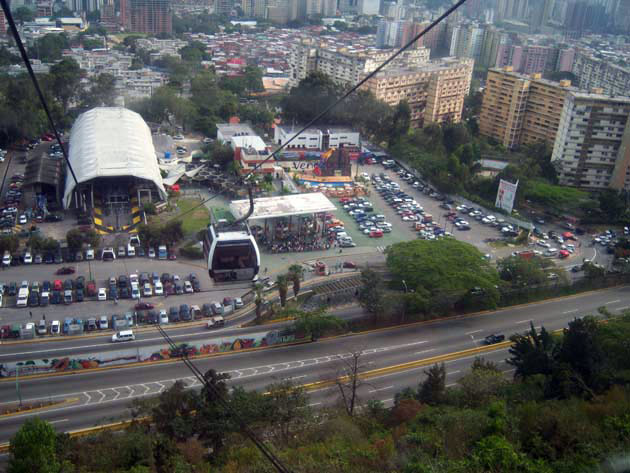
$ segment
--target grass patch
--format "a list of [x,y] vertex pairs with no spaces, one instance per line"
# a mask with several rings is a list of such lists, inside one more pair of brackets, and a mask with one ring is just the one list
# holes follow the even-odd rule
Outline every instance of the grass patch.
[[197,199],[187,199],[181,198],[177,200],[176,204],[179,211],[178,215],[186,213],[181,219],[182,223],[182,227],[185,235],[193,234],[207,227],[210,222],[210,215],[209,211],[205,205],[200,206],[191,211],[190,210],[198,205],[202,202]]
[[545,182],[537,180],[527,182],[526,197],[532,201],[543,205],[557,208],[576,207],[582,202],[589,198],[589,193],[578,189],[556,185],[549,184]]

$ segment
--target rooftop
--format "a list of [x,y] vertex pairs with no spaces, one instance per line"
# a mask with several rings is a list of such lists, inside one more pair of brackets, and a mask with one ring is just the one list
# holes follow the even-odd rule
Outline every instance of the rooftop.
[[[322,193],[309,193],[307,194],[299,194],[271,197],[267,197],[254,199],[254,211],[248,220],[258,220],[262,219],[303,215],[324,212],[330,212],[336,210],[335,205]],[[239,218],[246,214],[249,209],[249,200],[239,200],[230,202],[230,210],[235,217]]]

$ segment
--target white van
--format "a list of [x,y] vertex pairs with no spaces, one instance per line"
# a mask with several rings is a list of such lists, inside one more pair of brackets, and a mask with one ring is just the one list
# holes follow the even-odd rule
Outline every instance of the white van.
[[16,305],[18,306],[16,307],[26,307],[28,304],[28,300],[29,292],[28,288],[21,288],[18,293],[17,301]]
[[108,261],[108,260],[112,261],[116,259],[116,255],[114,249],[111,247],[104,247],[102,251],[102,260],[104,261]]
[[140,299],[140,291],[137,283],[132,283],[131,292],[131,298],[134,299]]
[[135,247],[131,245],[131,243],[130,242],[127,246],[127,256],[130,257],[135,257],[136,253],[135,252]]
[[113,335],[112,336],[112,342],[116,342],[133,341],[135,340],[135,335],[134,335],[132,330],[125,330],[117,332]]

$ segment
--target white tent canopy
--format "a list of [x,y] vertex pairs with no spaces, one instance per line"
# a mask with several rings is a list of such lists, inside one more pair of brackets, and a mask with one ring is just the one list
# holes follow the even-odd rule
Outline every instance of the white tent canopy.
[[[107,177],[131,176],[153,182],[163,199],[167,198],[157,161],[150,130],[140,115],[122,107],[98,107],[80,115],[71,130],[69,160],[79,184],[96,178]],[[71,173],[68,170],[63,201],[65,208],[69,207],[76,184]]]

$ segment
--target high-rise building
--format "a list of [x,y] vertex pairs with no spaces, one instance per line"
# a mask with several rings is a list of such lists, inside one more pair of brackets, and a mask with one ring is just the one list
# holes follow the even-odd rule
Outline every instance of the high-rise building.
[[234,0],[214,0],[214,13],[218,15],[226,16],[230,16],[231,13],[234,8],[234,4],[235,4]]
[[361,15],[371,16],[372,15],[378,15],[380,12],[381,0],[359,0],[358,5],[358,14]]
[[[290,62],[292,72],[291,84],[296,85],[310,73],[316,71],[323,72],[339,85],[354,85],[368,73],[375,69],[392,55],[395,51],[383,50],[371,50],[359,52],[343,48],[328,47],[311,39],[304,39],[292,48]],[[429,51],[425,48],[406,50],[391,63],[392,67],[416,68],[424,64],[429,60]]]
[[322,0],[307,0],[307,5],[306,7],[308,16],[321,15],[322,7]]
[[405,21],[399,20],[393,20],[381,19],[377,26],[376,43],[376,48],[400,47],[402,43],[402,39],[403,29],[406,23]]
[[172,34],[172,14],[169,0],[127,0],[129,5],[130,31],[156,35],[162,33]]
[[266,13],[266,18],[270,21],[274,23],[281,24],[285,24],[291,19],[290,15],[291,11],[290,6],[290,2],[293,0],[270,0],[267,2]]
[[450,56],[460,57],[477,58],[480,56],[481,49],[484,37],[484,28],[476,23],[470,23],[466,24],[460,24],[454,27],[450,43]]
[[474,62],[470,59],[444,58],[411,68],[399,67],[389,67],[378,73],[367,81],[362,88],[368,90],[374,94],[376,98],[392,106],[404,100],[408,102],[411,110],[411,120],[412,126],[420,127],[430,123],[439,123],[447,121],[456,123],[460,121],[464,100],[469,91]]
[[333,17],[337,15],[337,0],[322,0],[322,9],[321,13],[323,17]]
[[591,93],[579,92],[572,92],[566,97],[552,154],[552,161],[558,171],[558,177],[561,184],[590,189],[612,188],[617,189],[630,189],[630,97],[612,97],[601,94],[601,89]]
[[518,148],[521,144],[531,144],[541,141],[554,142],[565,97],[569,91],[574,90],[569,81],[554,82],[542,79],[540,74],[525,75],[513,72],[511,66],[503,69],[490,69],[487,76],[479,122],[480,133],[494,139],[510,149]]
[[630,90],[630,68],[618,65],[608,59],[595,57],[592,53],[582,50],[578,50],[575,54],[572,71],[577,77],[579,88],[586,90],[594,88],[601,88],[607,95],[627,95]]
[[8,23],[7,25],[6,17],[3,11],[1,9],[0,12],[0,33],[6,33],[8,28]]
[[357,14],[359,9],[358,0],[339,0],[339,11],[343,14]]

